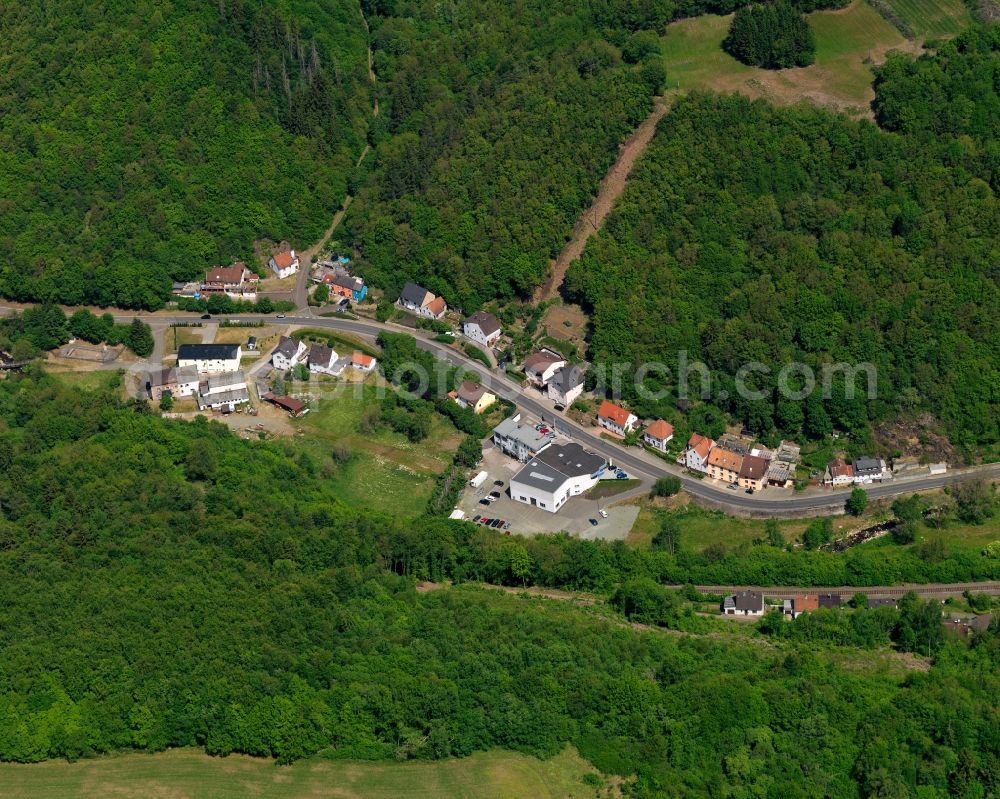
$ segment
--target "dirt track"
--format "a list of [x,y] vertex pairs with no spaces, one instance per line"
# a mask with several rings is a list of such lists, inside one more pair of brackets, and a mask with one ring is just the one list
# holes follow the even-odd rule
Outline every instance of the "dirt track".
[[669,109],[672,98],[665,96],[655,98],[653,110],[621,146],[618,157],[601,182],[597,195],[590,206],[583,212],[574,227],[569,241],[551,264],[548,278],[535,292],[534,303],[557,297],[569,265],[581,255],[590,236],[599,230],[621,194],[637,159],[649,144],[655,132],[657,124]]

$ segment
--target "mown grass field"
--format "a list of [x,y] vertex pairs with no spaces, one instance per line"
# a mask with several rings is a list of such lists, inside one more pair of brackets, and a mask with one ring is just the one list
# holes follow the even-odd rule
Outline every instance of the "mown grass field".
[[705,89],[726,93],[737,92],[756,98],[764,98],[776,104],[789,104],[804,100],[859,115],[870,115],[869,104],[873,98],[871,62],[880,63],[889,49],[915,49],[897,30],[862,0],[855,0],[848,8],[832,11],[821,11],[808,15],[809,23],[815,33],[817,46],[816,63],[806,68],[779,70],[764,70],[743,65],[722,50],[721,43],[727,35],[732,16],[706,15],[679,21],[669,26],[662,40],[668,88]]
[[887,0],[889,5],[912,29],[916,35],[925,39],[952,36],[956,35],[970,25],[973,21],[969,10],[961,0]]
[[296,438],[296,445],[310,453],[319,465],[329,460],[336,444],[350,453],[346,462],[335,464],[329,476],[346,502],[355,503],[405,516],[417,515],[422,512],[431,494],[435,478],[448,467],[462,436],[445,418],[435,414],[430,434],[426,440],[416,443],[388,429],[379,429],[369,434],[360,433],[359,424],[366,407],[377,405],[376,388],[370,378],[362,387],[330,383],[330,395],[318,401],[318,408],[293,424],[305,435]]
[[6,799],[150,799],[241,799],[257,796],[273,799],[395,799],[400,796],[409,799],[513,799],[517,797],[583,799],[597,796],[597,788],[583,783],[583,775],[598,773],[571,749],[546,762],[511,752],[481,752],[464,759],[425,763],[380,763],[310,760],[282,768],[268,761],[239,756],[212,758],[191,750],[176,750],[153,755],[131,754],[70,763],[52,762],[29,765],[0,764],[0,794]]

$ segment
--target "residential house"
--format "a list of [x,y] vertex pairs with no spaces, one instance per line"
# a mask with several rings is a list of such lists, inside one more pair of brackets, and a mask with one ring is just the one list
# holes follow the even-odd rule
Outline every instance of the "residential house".
[[220,372],[235,372],[239,370],[242,353],[241,346],[237,344],[183,344],[178,348],[177,363],[178,368],[194,366],[200,374]]
[[269,266],[278,278],[281,279],[288,277],[294,274],[298,271],[300,264],[300,260],[294,250],[288,250],[277,253],[270,258],[269,262]]
[[683,461],[686,468],[696,471],[703,472],[708,472],[708,457],[715,445],[714,440],[700,435],[694,432],[690,437],[684,454]]
[[331,348],[323,344],[315,343],[309,347],[308,356],[308,367],[310,372],[316,374],[339,375],[343,368],[343,364],[339,361],[337,353]]
[[453,394],[453,398],[462,408],[472,408],[476,414],[481,413],[496,402],[496,396],[479,383],[465,380]]
[[760,456],[750,454],[743,457],[738,476],[739,485],[743,488],[758,491],[766,487],[770,461]]
[[898,608],[898,600],[893,597],[875,597],[868,595],[868,608],[873,609],[883,607],[887,607]]
[[649,445],[661,451],[666,452],[667,444],[673,438],[674,430],[673,426],[669,423],[662,419],[658,419],[643,431],[643,440]]
[[604,457],[588,451],[575,442],[562,445],[553,445],[540,452],[525,465],[510,481],[510,495],[515,501],[540,508],[551,513],[557,512],[565,503],[569,497],[581,494],[596,484],[604,473],[607,465]]
[[854,482],[860,484],[864,484],[882,480],[885,473],[885,461],[869,457],[857,458],[853,463],[854,477]]
[[436,319],[441,318],[448,309],[443,298],[435,295],[421,286],[412,282],[407,282],[397,302],[400,307],[426,317]]
[[824,474],[823,484],[835,487],[849,485],[854,482],[854,470],[852,465],[845,462],[844,460],[838,458],[829,462]]
[[546,391],[548,398],[558,405],[568,408],[572,405],[584,390],[585,371],[580,367],[572,364],[564,366],[554,373],[546,385]]
[[538,428],[520,424],[520,412],[500,422],[494,430],[493,435],[493,441],[500,450],[510,456],[522,462],[528,461],[549,446],[554,439],[555,435],[552,431],[541,432]]
[[794,619],[806,612],[811,612],[816,610],[820,607],[818,595],[813,594],[796,594],[792,598],[784,600],[784,613]]
[[825,609],[833,609],[839,607],[843,602],[841,594],[837,593],[820,593],[818,596],[818,603],[820,608]]
[[598,410],[598,425],[622,437],[630,432],[638,422],[638,418],[629,411],[605,399]]
[[786,487],[793,482],[794,466],[786,462],[777,460],[773,460],[769,462],[766,478],[767,485],[782,487]]
[[713,448],[709,454],[707,462],[707,471],[710,477],[730,483],[737,483],[745,456],[719,445]]
[[287,371],[307,359],[308,348],[302,341],[286,336],[282,336],[274,350],[271,358],[273,366],[280,371]]
[[549,350],[544,349],[527,357],[524,362],[523,369],[528,379],[529,384],[538,389],[543,389],[559,370],[566,366],[566,362],[563,357]]
[[267,392],[260,398],[288,412],[292,418],[297,418],[304,415],[308,412],[308,408],[306,404],[300,400],[287,396],[276,396],[271,392]]
[[227,267],[215,267],[207,272],[202,289],[205,294],[224,293],[234,299],[255,299],[259,281],[259,277],[246,267],[245,263],[237,262]]
[[723,604],[723,614],[728,615],[753,616],[762,616],[764,612],[764,598],[762,593],[744,590],[725,597]]
[[367,286],[362,278],[348,275],[350,274],[344,273],[335,275],[329,283],[331,294],[346,298],[356,303],[363,301],[367,293]]
[[181,368],[171,367],[150,372],[147,377],[147,384],[151,398],[155,401],[160,400],[164,393],[170,393],[173,398],[193,396],[198,389],[199,381],[198,369],[194,365]]
[[366,373],[372,372],[377,367],[377,359],[370,355],[357,351],[352,353],[350,365],[354,369]]
[[463,321],[462,326],[463,335],[471,340],[484,346],[491,347],[501,335],[501,325],[497,318],[492,314],[483,311],[479,311]]
[[245,375],[238,371],[209,376],[199,387],[198,400],[199,409],[204,410],[208,409],[232,412],[238,406],[250,402]]

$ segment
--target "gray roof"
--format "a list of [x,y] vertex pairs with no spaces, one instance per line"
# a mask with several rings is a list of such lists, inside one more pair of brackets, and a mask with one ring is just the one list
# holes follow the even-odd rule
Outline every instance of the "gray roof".
[[579,444],[572,442],[567,444],[551,446],[537,455],[536,459],[557,470],[568,477],[585,476],[593,475],[606,465],[606,460],[602,457],[586,450]]
[[203,389],[207,388],[207,392],[214,393],[226,389],[231,386],[236,386],[245,385],[247,379],[242,371],[209,376],[202,385]]
[[289,359],[293,358],[298,351],[300,342],[290,337],[283,336],[279,340],[279,342],[274,351],[275,354],[280,354]]
[[338,274],[333,281],[334,284],[354,291],[360,291],[363,286],[363,280],[358,277],[353,277],[345,273],[343,274]]
[[156,387],[173,384],[195,382],[200,378],[196,367],[192,366],[179,367],[181,368],[170,367],[150,372],[148,376],[149,383],[151,387]]
[[737,610],[744,611],[758,611],[763,610],[764,603],[763,598],[763,594],[757,592],[747,591],[741,591],[727,597],[724,603],[726,607],[733,607]]
[[310,364],[316,363],[325,366],[329,366],[336,355],[335,351],[323,344],[312,344],[309,350],[308,357]]
[[493,431],[501,437],[516,440],[534,452],[552,438],[552,434],[542,434],[532,427],[525,425],[520,425],[511,418],[506,418]]
[[178,350],[178,360],[222,360],[235,359],[239,350],[239,344],[182,344]]
[[407,303],[421,307],[428,292],[428,290],[417,284],[412,282],[407,282],[404,287],[400,296],[400,300]]
[[583,369],[576,365],[567,365],[558,370],[548,384],[562,394],[583,384],[585,374]]
[[567,478],[562,472],[543,462],[537,456],[531,460],[513,477],[511,481],[548,491],[555,491],[564,484]]
[[864,471],[873,471],[880,472],[882,469],[881,461],[870,457],[863,457],[855,460],[853,464],[856,473]]
[[501,326],[498,320],[493,314],[483,311],[478,311],[465,320],[462,324],[476,324],[482,331],[485,335],[489,336],[501,330]]
[[201,396],[201,402],[203,405],[226,404],[249,401],[249,394],[247,389],[244,387],[214,394]]

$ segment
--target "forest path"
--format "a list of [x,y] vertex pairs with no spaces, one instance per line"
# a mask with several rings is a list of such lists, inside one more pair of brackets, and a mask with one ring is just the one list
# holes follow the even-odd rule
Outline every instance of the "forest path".
[[[301,264],[294,295],[294,300],[299,310],[307,314],[311,314],[308,304],[308,280],[314,258],[321,252],[342,220],[353,199],[352,194],[347,194],[340,207],[335,213],[328,227],[318,241],[299,254]],[[373,67],[373,57],[370,39],[370,28],[359,3],[359,9],[368,41],[367,50],[368,72],[373,88],[377,82]],[[356,166],[360,165],[372,149],[367,143],[356,161]],[[373,99],[373,117],[379,116],[379,104],[377,94]]]
[[580,215],[572,231],[570,239],[556,258],[550,264],[548,279],[535,291],[533,302],[537,304],[543,301],[558,298],[568,267],[581,256],[590,237],[601,229],[606,218],[623,192],[629,177],[639,156],[644,152],[652,139],[658,123],[670,108],[675,92],[669,92],[655,98],[653,109],[620,147],[619,154],[601,182],[596,196],[589,207]]

